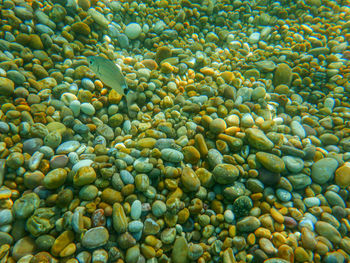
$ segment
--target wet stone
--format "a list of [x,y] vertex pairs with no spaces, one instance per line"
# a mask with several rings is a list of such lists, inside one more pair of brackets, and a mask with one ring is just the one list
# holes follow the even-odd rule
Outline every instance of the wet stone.
[[243,232],[252,232],[258,228],[261,224],[259,220],[255,217],[251,216],[248,216],[242,219],[237,222],[237,230]]
[[319,184],[323,184],[334,178],[334,174],[338,166],[338,163],[335,159],[331,158],[325,158],[320,160],[313,164],[312,169],[311,176],[313,181]]
[[234,183],[238,177],[239,175],[239,171],[234,165],[228,164],[217,164],[213,171],[214,179],[217,183],[221,184],[225,184]]
[[167,148],[161,150],[161,155],[164,160],[167,161],[175,163],[181,162],[184,158],[184,155],[179,151],[173,149]]
[[82,245],[85,247],[90,249],[95,248],[102,246],[106,244],[109,238],[109,233],[107,229],[105,227],[101,226],[99,227],[97,227],[89,229],[84,235],[82,239]]
[[275,155],[269,153],[263,152],[257,152],[256,155],[257,160],[268,170],[275,173],[280,173],[284,171],[285,169],[285,164],[282,159]]
[[23,219],[28,217],[39,207],[40,203],[40,199],[38,195],[34,193],[29,193],[25,195],[15,201],[12,209],[15,216],[17,218]]

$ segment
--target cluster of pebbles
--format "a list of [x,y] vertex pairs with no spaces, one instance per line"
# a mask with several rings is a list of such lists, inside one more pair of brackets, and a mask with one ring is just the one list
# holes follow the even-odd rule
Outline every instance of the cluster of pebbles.
[[[0,9],[0,262],[81,262],[124,262],[129,263],[184,262],[278,262],[348,262],[350,258],[350,61],[350,1],[307,0],[301,1],[199,1],[182,0],[138,1],[56,0],[46,1],[2,0]],[[100,55],[115,61],[121,66],[130,89],[140,94],[137,100],[137,117],[125,114],[121,96],[104,85],[88,67],[86,57]]]

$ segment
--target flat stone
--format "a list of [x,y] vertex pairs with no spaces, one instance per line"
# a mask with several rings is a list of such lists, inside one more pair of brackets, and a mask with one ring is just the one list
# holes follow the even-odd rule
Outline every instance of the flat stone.
[[161,155],[162,159],[166,160],[167,161],[176,163],[180,162],[184,159],[184,155],[179,151],[173,149],[167,148],[161,150]]
[[102,246],[106,244],[109,238],[109,234],[108,230],[104,227],[103,226],[99,226],[99,227],[92,228],[90,229],[86,232],[85,233],[82,239],[82,245],[87,248],[91,249],[96,248]]
[[242,219],[237,222],[237,230],[241,232],[252,232],[256,230],[261,224],[259,220],[259,219],[255,218],[257,217],[252,216],[248,216]]
[[56,154],[67,154],[71,152],[73,152],[79,148],[80,144],[80,142],[76,141],[67,141],[58,146],[58,148],[56,150]]

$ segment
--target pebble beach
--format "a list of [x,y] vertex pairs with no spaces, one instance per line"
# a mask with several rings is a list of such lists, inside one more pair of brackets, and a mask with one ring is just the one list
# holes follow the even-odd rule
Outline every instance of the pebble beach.
[[[85,0],[0,0],[0,263],[108,263],[217,263],[290,263],[350,263],[350,0],[320,0],[281,1],[255,0],[147,0],[143,1]],[[128,86],[126,92],[137,94],[135,102],[128,113],[124,96],[108,86],[90,69],[87,58],[99,56],[114,62],[120,69]]]

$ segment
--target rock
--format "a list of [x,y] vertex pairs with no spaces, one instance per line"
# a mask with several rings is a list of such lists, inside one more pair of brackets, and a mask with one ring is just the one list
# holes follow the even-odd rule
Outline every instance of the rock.
[[126,251],[125,260],[126,263],[137,263],[140,257],[140,249],[138,245],[136,245],[130,248]]
[[104,16],[104,15],[97,11],[93,8],[91,8],[88,10],[88,14],[93,18],[95,22],[103,28],[107,28],[109,24],[109,22]]
[[59,235],[54,242],[54,243],[51,248],[51,251],[52,255],[56,256],[60,256],[59,255],[63,249],[67,247],[68,245],[74,241],[74,232],[70,230],[66,230]]
[[136,200],[132,203],[131,210],[130,214],[132,219],[137,220],[140,218],[142,210],[141,202],[138,200]]
[[165,160],[171,162],[177,163],[182,161],[184,159],[184,155],[179,151],[173,149],[167,148],[161,150],[161,157]]
[[14,240],[13,237],[9,234],[5,232],[0,232],[0,247],[5,244],[13,245],[12,244]]
[[112,218],[113,223],[113,227],[117,233],[122,233],[126,232],[128,224],[126,215],[125,214],[123,207],[118,203],[114,203],[113,207]]
[[303,126],[299,123],[301,122],[296,121],[292,121],[290,124],[291,130],[292,130],[292,134],[297,136],[301,139],[304,139],[306,137],[306,133]]
[[198,150],[193,146],[185,146],[183,149],[184,160],[186,163],[197,164],[200,159],[200,154]]
[[213,171],[214,179],[217,183],[222,184],[227,184],[234,183],[237,179],[239,175],[239,171],[234,165],[228,164],[218,164],[214,169]]
[[237,230],[241,232],[252,232],[256,230],[261,224],[259,220],[255,217],[251,216],[247,216],[237,222]]
[[91,249],[96,248],[102,246],[106,244],[109,238],[109,234],[108,230],[104,227],[103,226],[99,226],[99,227],[92,228],[90,229],[86,232],[85,233],[82,239],[82,246],[87,247],[85,248]]
[[76,186],[80,186],[87,185],[93,183],[96,179],[96,174],[95,170],[91,167],[87,166],[83,167],[81,167],[74,176],[73,179],[73,184]]
[[184,237],[180,236],[182,237],[178,237],[175,241],[172,252],[171,257],[173,263],[185,263],[189,262],[189,260],[187,256],[188,254],[188,246],[187,241]]
[[334,178],[334,173],[338,167],[338,163],[335,159],[331,158],[324,158],[317,161],[317,162],[313,164],[311,173],[311,177],[313,181],[319,184],[323,184],[329,181]]
[[240,217],[249,215],[249,213],[253,206],[253,203],[250,197],[246,196],[240,196],[234,201],[232,211],[233,209],[233,211],[237,217],[237,218]]
[[276,69],[274,73],[273,82],[273,83],[275,87],[281,84],[284,84],[288,86],[291,84],[292,78],[292,70],[288,64],[282,63],[280,64],[278,64]]
[[258,129],[250,128],[249,127],[246,131],[247,138],[250,145],[255,148],[262,151],[267,151],[271,150],[274,146],[273,142],[264,134],[264,132]]
[[13,220],[13,218],[12,211],[9,209],[3,209],[1,210],[0,211],[0,226],[5,225],[11,224]]
[[127,25],[125,29],[125,33],[128,38],[134,40],[132,39],[137,39],[140,35],[142,31],[141,26],[139,24],[135,23],[131,23]]
[[337,229],[335,227],[328,223],[323,221],[318,221],[315,225],[315,229],[318,234],[326,238],[330,241],[335,244],[339,244],[341,240],[341,236]]
[[43,186],[44,186],[48,189],[56,189],[62,185],[63,185],[67,177],[67,172],[65,169],[61,168],[58,168],[51,171],[47,174],[43,180]]
[[22,196],[14,202],[12,209],[13,212],[16,218],[23,219],[27,218],[39,207],[40,203],[40,199],[38,195],[34,193],[29,193]]
[[140,221],[135,221],[137,220],[129,222],[128,226],[128,230],[132,233],[140,233],[142,231],[143,227],[143,223]]
[[209,130],[215,134],[219,134],[224,132],[227,126],[225,121],[223,119],[219,118],[212,120],[209,125]]
[[94,106],[91,103],[85,102],[80,105],[80,110],[84,113],[90,116],[94,115],[95,114],[95,110]]
[[335,183],[342,188],[348,188],[346,187],[350,186],[350,168],[349,163],[348,165],[344,165],[338,168],[335,173]]
[[26,255],[31,255],[35,252],[36,248],[35,242],[31,237],[27,236],[25,236],[17,241],[13,247],[12,252],[12,256],[16,261]]
[[280,173],[284,171],[285,169],[285,164],[282,159],[277,156],[276,155],[264,152],[257,152],[256,155],[257,160],[268,170],[275,173]]
[[78,141],[67,141],[59,145],[59,146],[56,150],[56,154],[67,154],[71,152],[73,152],[79,148],[80,144]]
[[198,177],[194,171],[189,167],[186,167],[182,169],[181,182],[183,185],[185,190],[192,192],[190,191],[198,191],[198,190],[200,186],[200,181],[198,178]]
[[287,178],[290,182],[295,190],[299,190],[303,189],[309,185],[311,185],[312,181],[310,177],[304,174],[300,173],[301,174],[297,174],[289,176]]
[[147,218],[144,222],[144,226],[143,233],[146,235],[155,235],[159,233],[160,229],[160,227],[156,221],[155,221],[151,218]]
[[269,60],[263,60],[261,61],[255,62],[255,65],[259,71],[264,72],[271,72],[275,70],[277,66],[276,65],[273,61]]
[[304,162],[301,158],[290,156],[283,156],[282,159],[284,162],[288,171],[292,172],[293,173],[297,173],[301,172],[304,167]]
[[115,138],[113,130],[108,125],[104,124],[103,124],[99,126],[98,126],[96,130],[98,134],[103,136],[104,137],[108,140],[113,140]]

